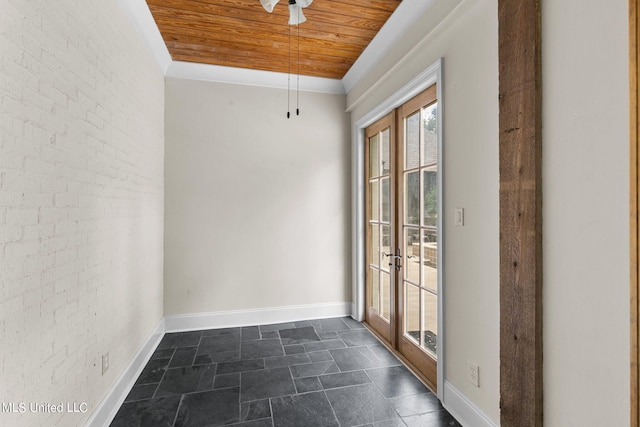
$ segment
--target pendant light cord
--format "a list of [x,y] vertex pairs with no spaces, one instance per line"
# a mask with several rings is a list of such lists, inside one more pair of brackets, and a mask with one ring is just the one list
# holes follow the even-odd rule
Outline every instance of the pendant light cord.
[[291,69],[291,27],[292,26],[288,25],[289,37],[289,48],[288,69],[288,77],[287,98],[287,118],[290,118],[290,91]]
[[[296,7],[297,19],[297,31],[296,35],[297,49],[297,69],[296,98],[296,115],[300,114],[299,106],[300,102],[300,26],[300,15],[301,11],[300,7]],[[287,118],[289,119],[291,115],[290,111],[291,109],[290,95],[291,89],[291,78],[292,42],[291,23],[288,26],[288,45],[289,49],[288,54],[288,70],[287,93]],[[295,0],[289,0],[289,5],[296,5]]]
[[298,14],[297,37],[297,93],[296,115],[299,115],[299,108],[300,88],[299,90],[300,84],[300,32],[299,30],[300,26],[299,21],[300,9],[298,8],[297,10]]

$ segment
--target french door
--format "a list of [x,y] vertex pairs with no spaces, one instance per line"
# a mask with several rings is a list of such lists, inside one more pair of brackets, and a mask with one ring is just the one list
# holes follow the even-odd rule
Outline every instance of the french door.
[[391,327],[396,316],[395,267],[395,235],[392,230],[396,215],[394,190],[395,184],[395,147],[395,124],[394,113],[390,113],[366,129],[365,157],[366,161],[365,173],[368,178],[368,189],[365,196],[367,223],[366,239],[367,243],[366,299],[366,320],[380,335],[390,342],[395,340],[395,329]]
[[372,327],[421,372],[435,391],[437,383],[438,307],[438,231],[438,217],[440,198],[438,180],[438,105],[435,84],[365,130],[365,169],[367,188],[365,192],[366,236],[366,320]]

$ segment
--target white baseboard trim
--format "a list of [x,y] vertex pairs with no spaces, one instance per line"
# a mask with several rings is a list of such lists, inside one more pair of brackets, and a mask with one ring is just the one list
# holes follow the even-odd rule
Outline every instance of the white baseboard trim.
[[[112,388],[96,408],[85,424],[85,427],[102,427],[110,424],[145,366],[166,332],[174,332],[229,327],[245,326],[336,317],[352,316],[352,303],[329,303],[325,304],[278,307],[248,310],[215,312],[173,316],[167,316],[160,321],[129,365],[120,376]],[[498,427],[498,425],[485,414],[449,382],[445,381],[442,405],[464,426],[483,427]]]
[[278,307],[232,311],[227,311],[181,315],[165,316],[165,332],[176,332],[209,329],[266,324],[337,317],[351,316],[352,306],[350,302],[344,303],[334,303]]
[[278,307],[258,309],[170,316],[164,317],[152,332],[131,362],[93,412],[84,427],[101,427],[108,426],[112,421],[138,377],[149,360],[166,332],[174,332],[265,324],[326,318],[352,316],[352,303],[335,303]]
[[499,426],[478,408],[464,395],[449,382],[445,380],[444,389],[444,398],[442,402],[443,406],[464,426],[473,427],[495,427]]
[[164,318],[157,325],[133,359],[129,365],[120,376],[102,401],[101,401],[85,424],[85,427],[102,427],[107,426],[111,423],[144,367],[150,359],[165,333]]

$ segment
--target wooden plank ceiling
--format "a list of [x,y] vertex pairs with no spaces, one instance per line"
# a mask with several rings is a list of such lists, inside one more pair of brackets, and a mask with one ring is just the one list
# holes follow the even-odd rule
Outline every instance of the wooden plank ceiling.
[[[146,0],[173,60],[253,69],[341,79],[398,6],[402,0],[316,0],[302,11],[308,20],[299,26],[288,26],[288,0],[280,0],[271,14],[265,11],[258,0]],[[291,39],[291,68],[289,68],[289,43]],[[299,69],[298,64],[298,29],[299,33]]]

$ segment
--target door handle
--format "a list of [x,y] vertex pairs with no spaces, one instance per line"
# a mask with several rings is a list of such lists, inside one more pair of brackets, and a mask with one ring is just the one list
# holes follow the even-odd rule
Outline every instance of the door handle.
[[398,259],[402,258],[401,257],[401,253],[399,248],[396,249],[397,255],[395,255],[392,253],[388,253],[382,252],[382,255],[393,258]]
[[400,270],[401,267],[400,262],[402,258],[399,247],[395,249],[398,255],[394,255],[393,253],[388,253],[382,252],[383,255],[389,257],[390,259],[389,266],[393,268],[394,264],[393,259],[397,260],[397,262],[395,265],[396,270]]
[[392,261],[396,260],[395,265],[396,270],[399,270],[401,266],[400,263],[402,259],[401,255],[391,255],[390,253],[390,258],[389,267],[393,267],[394,266],[394,262]]

